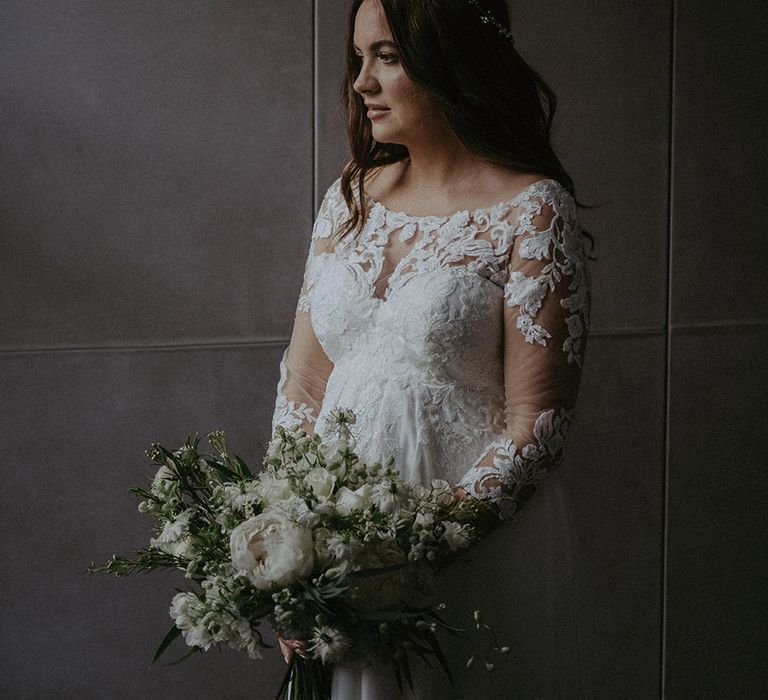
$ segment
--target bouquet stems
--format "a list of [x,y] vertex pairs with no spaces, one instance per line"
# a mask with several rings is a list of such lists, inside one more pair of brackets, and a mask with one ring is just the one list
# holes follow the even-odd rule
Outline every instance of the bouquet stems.
[[282,684],[276,695],[274,700],[330,700],[333,674],[333,666],[325,664],[317,659],[305,658],[295,652],[292,658]]

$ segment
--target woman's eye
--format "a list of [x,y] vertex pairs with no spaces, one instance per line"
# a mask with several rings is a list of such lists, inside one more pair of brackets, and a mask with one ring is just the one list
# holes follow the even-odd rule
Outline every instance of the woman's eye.
[[382,53],[376,54],[380,59],[386,63],[392,63],[397,61],[397,56],[392,54]]

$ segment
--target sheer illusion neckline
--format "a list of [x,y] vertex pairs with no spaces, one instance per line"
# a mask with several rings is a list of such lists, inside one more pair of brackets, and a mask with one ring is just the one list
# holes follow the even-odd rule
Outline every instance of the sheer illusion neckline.
[[533,182],[511,197],[500,201],[488,206],[471,209],[458,210],[448,215],[412,215],[402,211],[394,211],[366,192],[364,196],[372,206],[380,208],[384,213],[401,221],[416,222],[446,222],[460,215],[465,215],[471,219],[475,219],[484,214],[488,214],[498,211],[504,211],[518,203],[528,192],[545,183],[553,183],[559,187],[559,182],[551,178],[545,178]]

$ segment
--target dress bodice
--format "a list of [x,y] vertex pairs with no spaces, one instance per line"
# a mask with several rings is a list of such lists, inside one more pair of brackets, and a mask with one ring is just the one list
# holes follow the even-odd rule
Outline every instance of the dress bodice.
[[[415,216],[392,211],[368,196],[368,214],[360,234],[335,240],[331,234],[350,214],[340,190],[340,178],[328,189],[314,226],[292,340],[283,357],[274,424],[305,423],[322,433],[326,414],[335,407],[352,408],[358,419],[354,432],[362,458],[383,461],[393,455],[404,477],[422,481],[438,477],[458,482],[470,467],[482,467],[473,474],[488,477],[498,454],[481,464],[483,457],[497,448],[510,450],[507,415],[516,402],[530,406],[530,372],[551,368],[541,385],[549,400],[551,383],[571,383],[581,363],[589,311],[588,280],[581,231],[571,195],[555,179],[538,180],[512,197],[489,207],[442,216]],[[564,441],[571,414],[564,401],[542,406],[548,414],[514,417],[531,422],[526,434],[541,453],[547,439]],[[517,388],[514,379],[521,366],[529,375]]]

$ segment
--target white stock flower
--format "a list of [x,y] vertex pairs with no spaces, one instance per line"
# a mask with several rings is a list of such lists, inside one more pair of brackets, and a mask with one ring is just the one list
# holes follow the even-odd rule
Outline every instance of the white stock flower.
[[176,625],[182,632],[185,642],[190,646],[197,646],[207,650],[215,641],[206,624],[206,617],[210,616],[204,603],[193,593],[180,592],[171,600],[170,615],[174,620]]
[[308,576],[313,571],[314,561],[314,548],[311,530],[291,522],[285,514],[275,511],[268,511],[243,522],[234,529],[230,538],[230,549],[233,565],[236,570],[245,574],[257,589],[266,590],[276,586],[283,587],[289,585],[297,579]]
[[372,486],[369,484],[365,484],[354,491],[346,487],[341,487],[337,492],[335,496],[336,500],[336,510],[343,515],[348,515],[354,510],[365,510],[371,503]]
[[194,625],[197,617],[195,614],[195,607],[199,600],[195,594],[186,592],[179,592],[172,598],[170,609],[170,615],[175,621],[176,626],[182,630],[188,629]]
[[336,477],[323,467],[315,467],[307,473],[304,479],[304,483],[310,487],[315,495],[322,498],[328,498],[332,492],[336,481]]
[[178,481],[175,477],[173,472],[167,465],[163,464],[158,470],[152,482],[150,490],[153,495],[163,500],[168,500],[174,493],[178,486]]
[[441,539],[446,541],[451,551],[456,551],[460,549],[465,548],[469,545],[469,539],[463,526],[454,521],[448,521],[444,523],[444,532]]
[[150,539],[150,546],[177,557],[191,558],[195,555],[192,546],[194,541],[187,530],[191,518],[194,513],[194,508],[188,508],[176,517],[174,520],[165,522],[163,529],[158,537]]
[[245,650],[251,659],[261,659],[262,657],[260,642],[258,637],[254,635],[251,623],[247,620],[243,618],[236,618],[232,623],[231,627],[234,637],[229,640],[229,646],[238,651]]
[[250,481],[239,484],[227,483],[217,486],[214,492],[215,497],[220,500],[221,504],[231,512],[232,511],[251,508],[260,497],[259,484],[255,481]]

